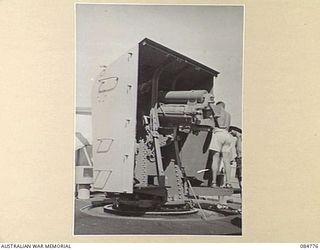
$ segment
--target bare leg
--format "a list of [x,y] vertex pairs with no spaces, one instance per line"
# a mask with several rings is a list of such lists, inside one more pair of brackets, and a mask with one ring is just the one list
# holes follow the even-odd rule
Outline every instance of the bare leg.
[[222,153],[219,152],[218,167],[218,171],[219,175],[221,173],[223,173],[222,157]]
[[216,184],[217,176],[217,172],[219,171],[220,163],[220,156],[219,152],[215,151],[213,151],[212,166],[211,165],[212,169],[212,175],[213,183]]
[[237,168],[236,169],[236,177],[237,177],[240,189],[242,189],[242,182],[241,184],[242,179],[242,175],[241,170],[242,172],[241,166],[242,168],[241,163],[241,157],[236,157],[235,159]]
[[226,175],[226,184],[229,183],[230,185],[231,177],[231,167],[230,162],[231,156],[229,152],[228,153],[224,152],[222,153],[222,157],[225,169]]

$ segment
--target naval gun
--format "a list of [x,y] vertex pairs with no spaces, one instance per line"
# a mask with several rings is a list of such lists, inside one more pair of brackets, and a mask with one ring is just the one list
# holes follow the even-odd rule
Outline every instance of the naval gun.
[[106,193],[115,198],[111,210],[127,211],[131,210],[140,211],[187,211],[186,194],[188,190],[188,177],[203,182],[196,176],[198,171],[206,168],[208,153],[208,132],[215,126],[212,118],[212,110],[215,106],[213,89],[215,80],[219,72],[164,46],[146,38],[110,65],[103,68],[94,83],[92,95],[93,163],[94,179],[93,190]]

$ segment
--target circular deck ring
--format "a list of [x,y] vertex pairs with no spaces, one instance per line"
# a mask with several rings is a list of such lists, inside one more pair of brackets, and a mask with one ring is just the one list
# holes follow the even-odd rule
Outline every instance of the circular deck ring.
[[198,212],[198,209],[196,209],[192,208],[188,210],[184,210],[178,211],[180,210],[175,211],[169,210],[171,211],[138,211],[114,209],[113,206],[113,204],[109,204],[105,206],[104,205],[104,210],[106,213],[110,213],[120,215],[135,215],[133,216],[142,215],[160,215],[164,216],[177,215],[185,215],[194,214]]

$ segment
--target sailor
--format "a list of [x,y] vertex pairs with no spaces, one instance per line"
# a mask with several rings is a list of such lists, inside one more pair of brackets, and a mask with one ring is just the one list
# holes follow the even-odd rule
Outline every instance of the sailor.
[[242,138],[241,134],[236,132],[236,138],[237,138],[235,146],[236,151],[236,155],[235,159],[236,163],[236,176],[238,180],[240,188],[242,188],[242,146]]
[[225,103],[221,101],[216,103],[216,105],[211,105],[213,113],[213,118],[215,122],[215,126],[213,129],[213,133],[211,141],[209,148],[212,152],[213,157],[212,160],[212,177],[213,181],[212,186],[216,186],[217,174],[218,173],[221,161],[222,159],[226,174],[226,181],[223,187],[232,188],[230,183],[231,179],[231,164],[230,166],[231,157],[232,137],[228,131],[230,126],[231,120],[231,116],[225,109]]

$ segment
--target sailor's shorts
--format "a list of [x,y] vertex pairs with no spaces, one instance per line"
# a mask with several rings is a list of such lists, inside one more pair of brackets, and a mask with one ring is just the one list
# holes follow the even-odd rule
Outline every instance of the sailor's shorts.
[[210,149],[217,152],[229,153],[231,152],[232,142],[232,135],[228,133],[228,131],[224,129],[221,129],[215,128],[213,132],[213,133],[209,149]]

